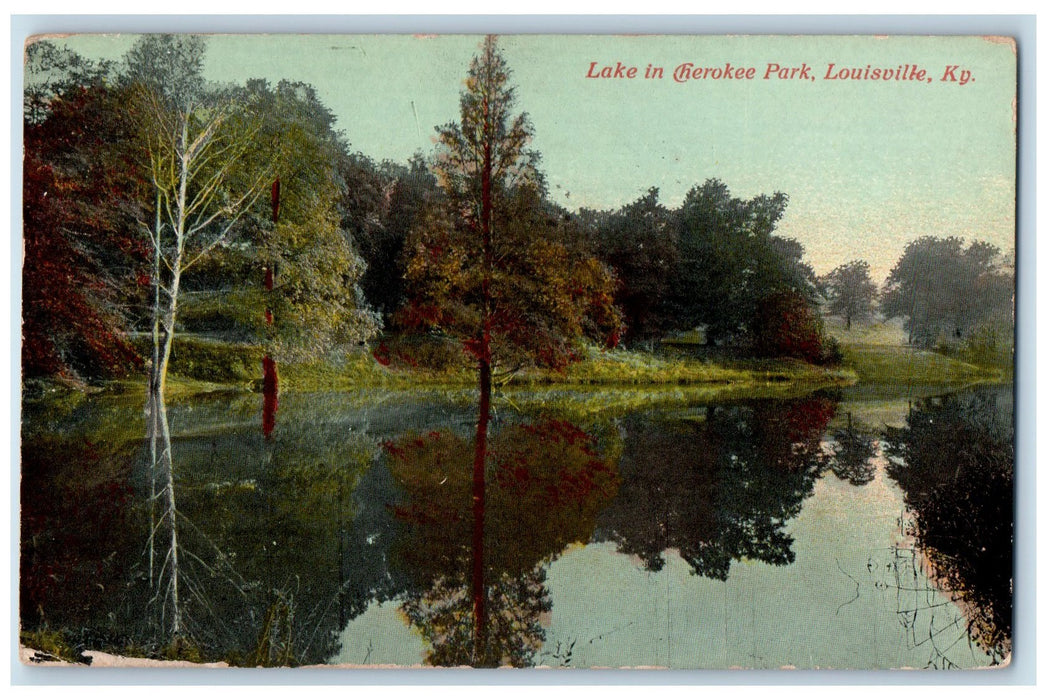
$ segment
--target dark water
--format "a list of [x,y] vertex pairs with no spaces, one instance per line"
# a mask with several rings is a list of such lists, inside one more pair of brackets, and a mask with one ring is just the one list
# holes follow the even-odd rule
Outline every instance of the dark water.
[[21,610],[22,630],[59,634],[72,647],[148,656],[224,660],[243,665],[380,664],[813,668],[979,667],[999,662],[1009,653],[1013,459],[1009,386],[918,400],[850,401],[825,393],[794,399],[715,402],[686,395],[622,402],[613,410],[592,394],[511,394],[498,399],[487,461],[481,625],[477,625],[472,490],[474,403],[471,393],[383,392],[281,395],[274,430],[264,439],[261,395],[230,394],[168,404],[175,517],[166,512],[165,483],[152,468],[142,404],[127,398],[27,403],[23,415]]

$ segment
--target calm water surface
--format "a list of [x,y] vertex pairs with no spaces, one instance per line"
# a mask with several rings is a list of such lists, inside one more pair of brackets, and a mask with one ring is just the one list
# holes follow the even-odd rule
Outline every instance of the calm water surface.
[[[369,391],[281,396],[273,434],[262,436],[261,395],[223,394],[168,404],[173,469],[168,482],[152,468],[142,403],[125,397],[26,403],[23,435],[21,614],[23,630],[61,631],[76,648],[231,661],[242,665],[398,664],[719,668],[969,668],[996,664],[1009,652],[1012,466],[1010,386],[924,399],[862,399],[823,393],[793,399],[710,402],[679,393],[640,408],[608,409],[593,395],[511,393],[496,402],[485,489],[482,625],[476,625],[473,544],[477,524],[470,495],[475,409],[471,393]],[[176,496],[175,518],[169,517],[166,487]]]

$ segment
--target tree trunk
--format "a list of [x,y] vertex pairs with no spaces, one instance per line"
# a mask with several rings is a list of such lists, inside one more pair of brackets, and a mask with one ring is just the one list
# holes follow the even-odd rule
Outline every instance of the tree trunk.
[[161,235],[162,231],[161,216],[161,196],[158,188],[155,205],[156,213],[154,228],[154,254],[152,275],[154,296],[153,304],[152,351],[149,382],[150,397],[159,393],[160,326],[160,315],[161,273]]
[[174,339],[177,310],[178,293],[180,284],[180,269],[183,257],[179,254],[175,261],[170,293],[170,302],[163,321],[164,338],[155,382],[156,392],[163,403],[166,393],[166,381]]
[[[150,459],[148,474],[149,484],[149,528],[148,549],[149,571],[149,584],[151,589],[154,582],[155,560],[156,503],[156,478],[158,467],[158,458],[157,445],[159,437],[159,415],[158,395],[152,390],[151,383],[147,401],[149,449]],[[155,371],[151,369],[151,374]]]
[[[264,317],[266,325],[266,350],[263,360],[263,414],[262,425],[264,438],[269,439],[275,427],[275,420],[278,403],[278,374],[276,362],[271,356],[270,349],[273,343],[273,314],[269,298],[264,311]],[[271,199],[272,221],[274,227],[278,224],[280,203],[280,180],[277,176],[271,187]],[[266,265],[264,272],[264,286],[267,297],[271,298],[274,287],[275,275],[272,263]]]
[[486,358],[480,360],[479,383],[480,392],[478,421],[476,431],[473,470],[473,501],[472,566],[471,589],[474,621],[473,662],[486,663],[487,612],[486,607],[484,552],[485,496],[487,438],[490,413],[491,387],[491,371],[489,362]]
[[[485,471],[491,395],[491,329],[492,302],[491,285],[493,273],[492,214],[492,157],[494,136],[490,110],[490,86],[483,97],[484,125],[483,143],[484,147],[481,181],[481,203],[480,218],[482,257],[481,341],[479,351],[479,412],[476,433],[473,472],[473,536],[472,591],[474,624],[473,663],[487,664],[486,652],[487,622],[484,555]],[[488,41],[487,50],[492,51],[492,45]],[[492,63],[488,55],[487,66]]]
[[278,375],[276,363],[267,354],[263,359],[263,415],[262,420],[263,438],[269,439],[275,427],[275,420],[278,404]]

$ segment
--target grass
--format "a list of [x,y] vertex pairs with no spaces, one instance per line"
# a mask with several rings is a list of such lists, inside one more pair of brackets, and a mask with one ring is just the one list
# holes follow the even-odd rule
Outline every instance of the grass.
[[[738,362],[728,366],[691,359],[666,359],[643,353],[620,350],[608,351],[590,348],[583,359],[560,371],[545,369],[528,369],[501,378],[496,382],[503,388],[576,387],[613,387],[621,389],[654,386],[753,387],[786,383],[845,384],[855,381],[854,373],[815,367],[794,361]],[[355,352],[338,362],[280,365],[281,388],[302,391],[345,390],[367,386],[394,388],[426,387],[471,388],[476,384],[476,371],[466,366],[432,370],[417,368],[388,368],[364,352]]]
[[860,383],[899,386],[953,385],[1002,380],[1002,374],[999,370],[981,367],[931,351],[906,347],[864,344],[843,344],[844,365],[855,370]]
[[961,356],[914,348],[907,344],[907,335],[899,319],[864,324],[854,323],[849,331],[841,319],[829,318],[826,322],[826,331],[840,341],[843,354],[843,364],[855,372],[861,385],[908,388],[949,385],[953,386],[992,381],[1001,381],[1006,378],[999,368],[978,365],[965,361]]
[[852,329],[847,329],[844,320],[834,317],[829,317],[824,320],[826,333],[834,337],[844,345],[867,345],[906,346],[908,337],[900,319],[893,319],[868,323],[852,323]]
[[591,347],[583,359],[569,366],[562,372],[535,370],[520,374],[512,383],[519,386],[533,386],[547,384],[562,384],[578,386],[724,385],[733,384],[758,385],[785,382],[830,382],[847,383],[855,379],[848,372],[817,367],[791,360],[711,362],[688,358],[664,358],[646,353],[621,350],[603,351]]
[[43,661],[64,661],[76,664],[91,664],[91,659],[85,656],[71,644],[62,632],[45,629],[37,630],[20,631],[19,640],[22,646],[29,648],[36,652],[34,660]]

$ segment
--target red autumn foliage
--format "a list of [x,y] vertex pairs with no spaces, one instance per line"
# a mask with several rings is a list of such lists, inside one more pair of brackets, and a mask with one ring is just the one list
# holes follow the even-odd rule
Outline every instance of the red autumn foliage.
[[758,308],[752,331],[754,350],[758,356],[795,358],[816,364],[826,364],[833,361],[830,345],[827,341],[821,321],[800,294],[792,291],[781,291],[764,298]]
[[793,472],[804,467],[809,462],[800,456],[812,457],[819,454],[821,440],[836,411],[836,402],[827,397],[815,396],[783,404],[771,403],[759,405],[754,423],[758,434],[754,442],[764,464],[780,470]]
[[25,127],[23,173],[23,374],[27,377],[39,376],[92,377],[119,374],[141,362],[127,340],[128,315],[124,310],[150,282],[145,269],[148,248],[135,229],[135,204],[141,183],[133,158],[133,129],[127,109],[122,109],[118,93],[101,87],[76,90],[52,101],[47,119]]
[[[491,571],[517,573],[531,570],[538,561],[558,555],[569,542],[587,542],[594,531],[596,514],[615,496],[620,482],[616,466],[601,455],[595,438],[567,421],[547,420],[538,423],[509,426],[493,434],[487,458],[489,477],[486,489],[485,540],[491,545],[487,550],[487,565]],[[383,445],[392,474],[401,490],[402,500],[388,506],[395,518],[409,527],[398,555],[412,563],[412,570],[431,576],[465,576],[469,568],[472,515],[472,443],[452,432],[431,432],[427,435],[409,434]]]

